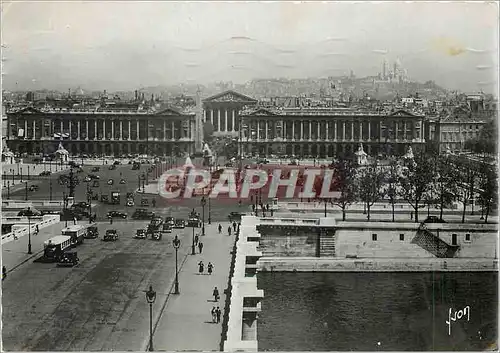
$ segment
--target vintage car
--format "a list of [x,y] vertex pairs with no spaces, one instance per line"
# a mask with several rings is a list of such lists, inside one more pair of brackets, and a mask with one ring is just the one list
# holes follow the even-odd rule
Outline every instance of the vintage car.
[[32,191],[37,191],[39,190],[39,186],[37,185],[32,185],[29,187],[29,191],[34,192]]
[[137,231],[136,229],[136,233],[135,238],[138,239],[146,239],[147,237],[147,235],[146,230],[142,229],[138,229]]
[[85,238],[89,239],[93,239],[98,238],[99,235],[98,228],[96,225],[92,225],[87,228],[87,232],[85,236]]
[[174,224],[174,228],[183,229],[185,228],[185,221],[181,219],[175,219]]
[[135,204],[133,199],[128,199],[126,203],[126,206],[129,207],[133,207]]
[[156,215],[152,212],[148,211],[145,209],[136,209],[131,218],[137,220],[150,220]]
[[199,218],[198,216],[191,216],[188,220],[187,222],[187,226],[190,227],[198,228],[202,226],[202,222]]
[[154,240],[158,241],[162,239],[162,233],[160,231],[156,231],[152,233],[152,240]]
[[230,222],[240,222],[243,214],[241,212],[237,212],[233,211],[232,213],[231,211],[228,217],[228,218]]
[[79,260],[77,253],[78,252],[64,252],[59,258],[58,263],[57,261],[57,266],[62,267],[72,267],[78,264]]
[[170,216],[167,216],[165,219],[165,223],[170,225],[172,228],[174,225],[174,218]]
[[100,167],[96,166],[97,167],[93,167],[91,171],[94,172],[99,172],[100,171]]
[[161,232],[164,233],[172,233],[172,227],[171,225],[167,223],[163,223],[162,225]]
[[127,218],[127,214],[125,212],[115,211],[109,211],[107,214],[107,218],[120,218],[125,219]]
[[113,179],[109,179],[107,182],[108,185],[113,185],[114,184],[114,180]]
[[126,184],[126,180],[125,179],[121,179],[119,183],[122,184]]
[[114,241],[118,240],[118,234],[117,230],[113,229],[108,229],[105,234],[103,238],[104,241]]

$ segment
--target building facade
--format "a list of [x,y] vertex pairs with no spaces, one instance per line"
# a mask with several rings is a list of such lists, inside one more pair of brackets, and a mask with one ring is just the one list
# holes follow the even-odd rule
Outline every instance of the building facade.
[[247,107],[252,107],[257,105],[257,100],[231,90],[229,90],[207,98],[203,100],[204,122],[209,122],[213,125],[214,136],[220,136],[229,135],[237,137],[240,124],[240,111]]
[[240,147],[242,154],[254,154],[267,155],[274,154],[307,157],[332,157],[354,153],[362,142],[368,155],[393,154],[403,155],[410,145],[416,150],[425,143],[423,136],[423,126],[424,116],[417,115],[401,110],[388,114],[376,112],[364,112],[347,109],[317,108],[311,109],[306,108],[292,109],[285,108],[274,110],[259,108],[240,113],[243,128],[240,137]]
[[104,155],[142,154],[171,155],[190,153],[194,153],[194,145],[195,113],[182,112],[174,108],[169,108],[159,111],[118,111],[97,109],[93,111],[85,110],[45,110],[28,107],[21,110],[7,112],[7,122],[6,141],[10,149],[15,152],[24,153],[48,154],[56,151],[60,141],[71,155],[89,154]]

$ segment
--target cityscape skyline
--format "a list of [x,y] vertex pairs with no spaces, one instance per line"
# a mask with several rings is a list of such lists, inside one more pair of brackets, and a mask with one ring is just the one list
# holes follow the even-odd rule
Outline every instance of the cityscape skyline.
[[2,17],[2,36],[3,88],[12,91],[48,89],[61,90],[78,87],[90,90],[128,91],[147,86],[185,84],[205,84],[218,81],[241,83],[260,78],[313,78],[348,75],[353,71],[358,77],[373,76],[382,72],[382,63],[400,61],[413,81],[423,82],[431,80],[448,89],[497,93],[498,57],[497,4],[487,3],[278,3],[100,3],[35,3],[5,2]]

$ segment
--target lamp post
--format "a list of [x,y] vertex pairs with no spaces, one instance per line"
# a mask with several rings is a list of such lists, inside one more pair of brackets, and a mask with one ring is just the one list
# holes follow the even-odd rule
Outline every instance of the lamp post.
[[204,195],[201,200],[202,210],[202,236],[205,236],[205,210],[206,200]]
[[63,193],[63,213],[65,221],[65,227],[69,226],[68,225],[67,220],[68,215],[67,208],[68,198],[66,194],[67,193]]
[[26,180],[25,185],[25,201],[28,201],[28,183]]
[[156,297],[156,293],[153,289],[151,285],[150,285],[149,289],[146,293],[146,298],[148,305],[149,303],[150,311],[150,332],[149,351],[154,351],[153,342],[153,325],[152,323],[153,319],[152,308],[153,304],[155,301]]
[[[210,226],[211,222],[211,200],[210,196],[212,189],[212,184],[210,184],[208,199],[208,223]],[[211,161],[209,166],[210,180],[212,177],[212,167],[211,163],[212,163]]]
[[32,254],[31,235],[31,223],[30,223],[33,212],[32,212],[30,207],[29,206],[26,213],[25,213],[28,219],[28,236],[29,234],[28,241],[28,254]]
[[145,181],[146,177],[144,173],[142,175],[142,188],[144,194],[145,192]]
[[49,187],[49,200],[52,201],[52,180],[50,180]]
[[193,226],[192,229],[192,255],[195,255],[195,231]]
[[7,181],[7,198],[9,201],[10,197],[10,181]]
[[175,250],[176,272],[175,281],[174,294],[180,294],[179,290],[178,273],[178,250],[180,247],[181,242],[180,241],[178,238],[177,234],[173,240],[173,245]]
[[87,181],[87,201],[89,205],[89,214],[88,216],[89,224],[92,223],[92,207],[91,203],[92,197],[92,191],[90,185],[90,181],[91,180]]

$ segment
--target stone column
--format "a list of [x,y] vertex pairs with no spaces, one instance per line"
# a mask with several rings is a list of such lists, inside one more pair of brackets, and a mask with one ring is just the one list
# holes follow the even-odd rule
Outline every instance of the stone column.
[[260,138],[259,125],[259,120],[257,120],[256,123],[256,130],[257,142]]
[[304,137],[304,123],[302,120],[300,123],[300,140],[302,141]]
[[290,140],[294,141],[295,139],[295,121],[292,121],[292,139]]
[[265,130],[264,137],[265,135],[264,139],[267,141],[269,137],[268,136],[268,122],[266,119],[265,124]]
[[345,141],[346,137],[346,123],[344,120],[342,123],[342,127],[343,131],[342,140]]
[[86,123],[86,136],[85,140],[89,140],[89,122],[87,118]]
[[333,124],[333,140],[336,141],[337,139],[337,121],[334,121]]
[[140,137],[139,130],[140,124],[138,119],[136,122],[136,140],[138,141]]
[[114,140],[114,124],[115,126],[114,122],[116,121],[112,120],[111,121],[111,140]]
[[81,127],[80,120],[78,120],[77,123],[77,139],[80,140],[81,140]]
[[36,136],[36,132],[35,134],[36,128],[36,123],[34,119],[32,124],[33,132],[33,137],[35,140]]
[[221,131],[221,111],[222,110],[218,109],[218,127],[217,131]]
[[363,141],[363,122],[360,122],[359,125],[359,140],[362,141]]
[[369,121],[368,124],[368,139],[370,142],[371,138],[371,121]]
[[213,127],[214,123],[214,113],[213,109],[210,109],[210,121]]
[[320,134],[321,130],[320,129],[321,125],[321,121],[317,121],[317,139],[315,140],[320,140],[321,138]]
[[353,142],[354,138],[354,121],[351,121],[351,139]]
[[235,111],[233,108],[232,113],[232,131],[236,131],[236,122]]
[[94,122],[94,140],[97,140],[98,138],[97,122],[97,119],[95,119]]
[[119,139],[122,140],[123,138],[123,122],[120,118],[120,123],[119,127],[120,125],[119,130],[120,128]]
[[394,125],[395,129],[395,139],[397,142],[398,136],[398,125],[399,125],[396,121]]
[[103,132],[103,139],[107,139],[106,134],[106,120],[104,119],[102,120]]
[[325,121],[325,128],[326,130],[325,141],[329,140],[329,122],[327,121]]
[[174,130],[175,126],[174,121],[171,122],[172,136],[172,140],[175,140],[175,128]]
[[165,142],[166,138],[166,122],[164,119],[163,124],[163,139]]
[[229,110],[225,109],[225,127],[224,131],[228,131],[228,111]]
[[312,122],[313,121],[309,120],[309,140],[312,140]]
[[404,121],[403,124],[403,140],[406,140],[407,138],[406,134],[407,128],[406,121]]
[[[60,131],[62,135],[63,132],[63,122],[61,119],[60,126]],[[27,122],[25,119],[25,137],[27,133]]]
[[[131,140],[131,120],[128,120],[128,140]],[[130,145],[129,146],[130,148]]]
[[72,139],[72,121],[70,120],[68,121],[69,131],[69,138]]

